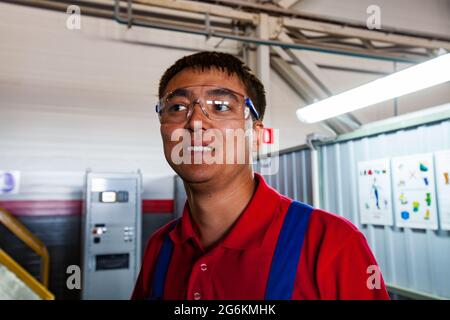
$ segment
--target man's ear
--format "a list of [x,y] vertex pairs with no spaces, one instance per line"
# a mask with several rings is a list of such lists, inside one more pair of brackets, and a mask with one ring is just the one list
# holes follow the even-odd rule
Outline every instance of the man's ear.
[[264,125],[261,120],[257,120],[253,122],[253,128],[254,132],[252,146],[253,152],[259,152],[259,149],[262,143],[263,136],[264,130]]

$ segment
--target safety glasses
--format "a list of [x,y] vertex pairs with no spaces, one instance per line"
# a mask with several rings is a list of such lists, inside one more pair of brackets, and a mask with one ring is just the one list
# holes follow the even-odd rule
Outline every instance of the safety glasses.
[[156,106],[156,111],[158,114],[161,123],[182,123],[189,119],[193,112],[195,105],[198,105],[205,116],[210,119],[219,121],[238,120],[248,119],[251,113],[255,120],[259,120],[259,115],[250,98],[242,94],[226,88],[215,86],[192,86],[186,87],[178,88],[166,94],[161,98]]

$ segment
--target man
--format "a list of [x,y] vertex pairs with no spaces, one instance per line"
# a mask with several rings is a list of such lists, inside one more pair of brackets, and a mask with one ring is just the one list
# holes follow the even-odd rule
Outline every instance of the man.
[[[362,233],[346,219],[289,199],[267,185],[262,176],[253,172],[251,156],[261,143],[262,122],[266,103],[263,85],[240,60],[229,54],[213,52],[200,52],[180,59],[164,73],[160,81],[159,94],[160,101],[157,106],[160,121],[165,157],[176,173],[183,179],[187,195],[187,199],[182,218],[171,222],[153,234],[146,247],[141,270],[132,297],[134,299],[389,299],[376,262]],[[225,137],[229,137],[229,132],[247,131],[251,129],[254,134],[236,135],[222,143]],[[244,147],[239,149],[239,138]]]

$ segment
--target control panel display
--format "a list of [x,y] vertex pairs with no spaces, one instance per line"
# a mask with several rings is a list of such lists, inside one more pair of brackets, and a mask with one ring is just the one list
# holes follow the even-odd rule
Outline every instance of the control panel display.
[[99,201],[103,203],[114,203],[118,202],[120,203],[124,203],[128,202],[129,196],[129,195],[128,191],[102,191],[104,192],[100,192],[100,194]]

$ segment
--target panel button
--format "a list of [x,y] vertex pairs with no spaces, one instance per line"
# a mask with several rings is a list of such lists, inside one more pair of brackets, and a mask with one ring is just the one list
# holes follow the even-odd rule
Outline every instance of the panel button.
[[128,192],[126,191],[118,191],[117,194],[117,201],[120,202],[128,202],[129,196]]
[[199,292],[195,292],[194,295],[194,299],[196,300],[200,300],[201,298],[201,294]]
[[203,263],[200,265],[201,272],[202,271],[206,271],[207,269],[207,264]]

